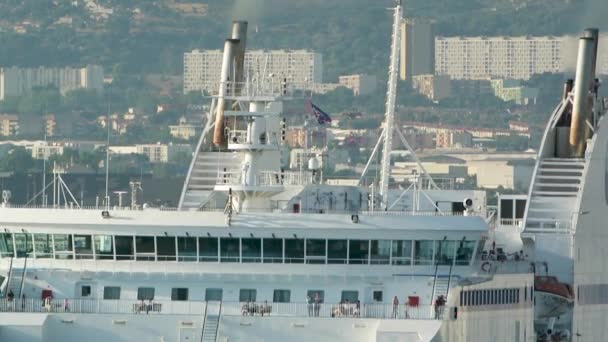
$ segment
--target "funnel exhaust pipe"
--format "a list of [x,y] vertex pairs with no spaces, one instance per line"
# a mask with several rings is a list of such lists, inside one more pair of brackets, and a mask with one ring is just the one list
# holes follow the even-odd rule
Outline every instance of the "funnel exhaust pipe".
[[[597,42],[597,34],[594,40],[594,30],[586,30],[583,36],[579,40],[579,46],[577,62],[576,75],[573,91],[574,95],[572,111],[572,120],[570,129],[569,142],[570,147],[573,157],[582,158],[585,152],[587,134],[587,122],[590,110],[589,103],[589,94],[595,75],[593,68],[593,64],[595,59],[594,55]],[[598,30],[595,30],[596,35]]]
[[225,143],[224,124],[224,113],[226,105],[226,101],[225,96],[229,94],[228,89],[230,84],[234,82],[233,70],[235,54],[239,41],[234,39],[226,39],[224,47],[224,51],[222,67],[220,77],[220,81],[217,106],[213,139],[214,145],[221,146]]
[[[232,26],[231,38],[234,39],[239,40],[235,51],[234,62],[235,63],[234,70],[235,70],[234,81],[240,83],[244,83],[244,72],[245,56],[247,40],[248,21],[233,21]],[[237,93],[240,89],[240,87],[237,87]]]

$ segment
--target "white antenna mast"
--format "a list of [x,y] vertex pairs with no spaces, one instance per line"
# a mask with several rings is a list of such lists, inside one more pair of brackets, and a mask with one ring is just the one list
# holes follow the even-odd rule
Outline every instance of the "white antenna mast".
[[111,117],[110,110],[110,105],[108,105],[108,111],[106,123],[107,127],[107,131],[106,152],[106,160],[105,167],[106,171],[105,180],[105,204],[106,210],[109,209],[110,204],[109,201],[109,164],[110,142],[110,128],[111,122],[110,115]]

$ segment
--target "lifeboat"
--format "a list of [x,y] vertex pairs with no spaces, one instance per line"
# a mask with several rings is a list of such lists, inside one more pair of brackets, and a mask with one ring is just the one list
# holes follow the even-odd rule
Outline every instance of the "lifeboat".
[[535,294],[536,318],[547,318],[560,316],[570,311],[574,302],[574,293],[572,287],[568,284],[560,282],[556,277],[548,276],[535,276]]

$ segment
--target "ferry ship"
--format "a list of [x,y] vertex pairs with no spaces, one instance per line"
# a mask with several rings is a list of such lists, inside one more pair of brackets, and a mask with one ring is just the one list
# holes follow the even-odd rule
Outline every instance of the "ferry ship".
[[[601,341],[607,336],[608,276],[602,262],[607,258],[603,223],[608,205],[608,128],[602,125],[606,102],[599,98],[595,71],[598,30],[588,29],[580,40],[576,79],[567,83],[561,101],[547,125],[528,196],[500,196],[497,207],[487,206],[485,191],[445,189],[423,175],[413,175],[410,189],[389,189],[391,143],[401,7],[396,6],[386,118],[384,126],[381,186],[329,186],[322,181],[317,159],[311,159],[309,171],[284,171],[280,163],[286,123],[281,117],[283,103],[293,96],[288,80],[243,70],[247,24],[235,21],[230,39],[226,40],[220,88],[211,111],[215,115],[201,135],[177,209],[142,207],[133,200],[130,206],[106,204],[90,208],[80,207],[69,195],[58,175],[53,181],[53,204],[48,206],[24,207],[10,204],[10,193],[4,192],[0,214],[0,341],[295,341]],[[206,140],[213,129],[213,143],[225,152],[208,151]]]

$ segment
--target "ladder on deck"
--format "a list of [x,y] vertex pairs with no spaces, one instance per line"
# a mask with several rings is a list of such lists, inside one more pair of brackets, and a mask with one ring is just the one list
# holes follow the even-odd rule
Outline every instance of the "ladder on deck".
[[[432,299],[433,303],[441,295],[445,298],[446,302],[448,297],[449,292],[449,288],[451,283],[452,273],[452,265],[449,266],[449,272],[447,276],[438,274],[440,265],[436,265],[435,275],[433,287],[433,292]],[[443,265],[446,266],[448,265]]]
[[201,342],[216,342],[218,333],[221,313],[221,302],[217,303],[208,303],[204,321]]
[[20,299],[25,279],[26,274],[27,260],[27,255],[23,263],[23,267],[17,267],[12,259],[11,264],[11,268],[9,272],[9,277],[7,286],[6,291],[6,297],[11,290],[15,299]]

